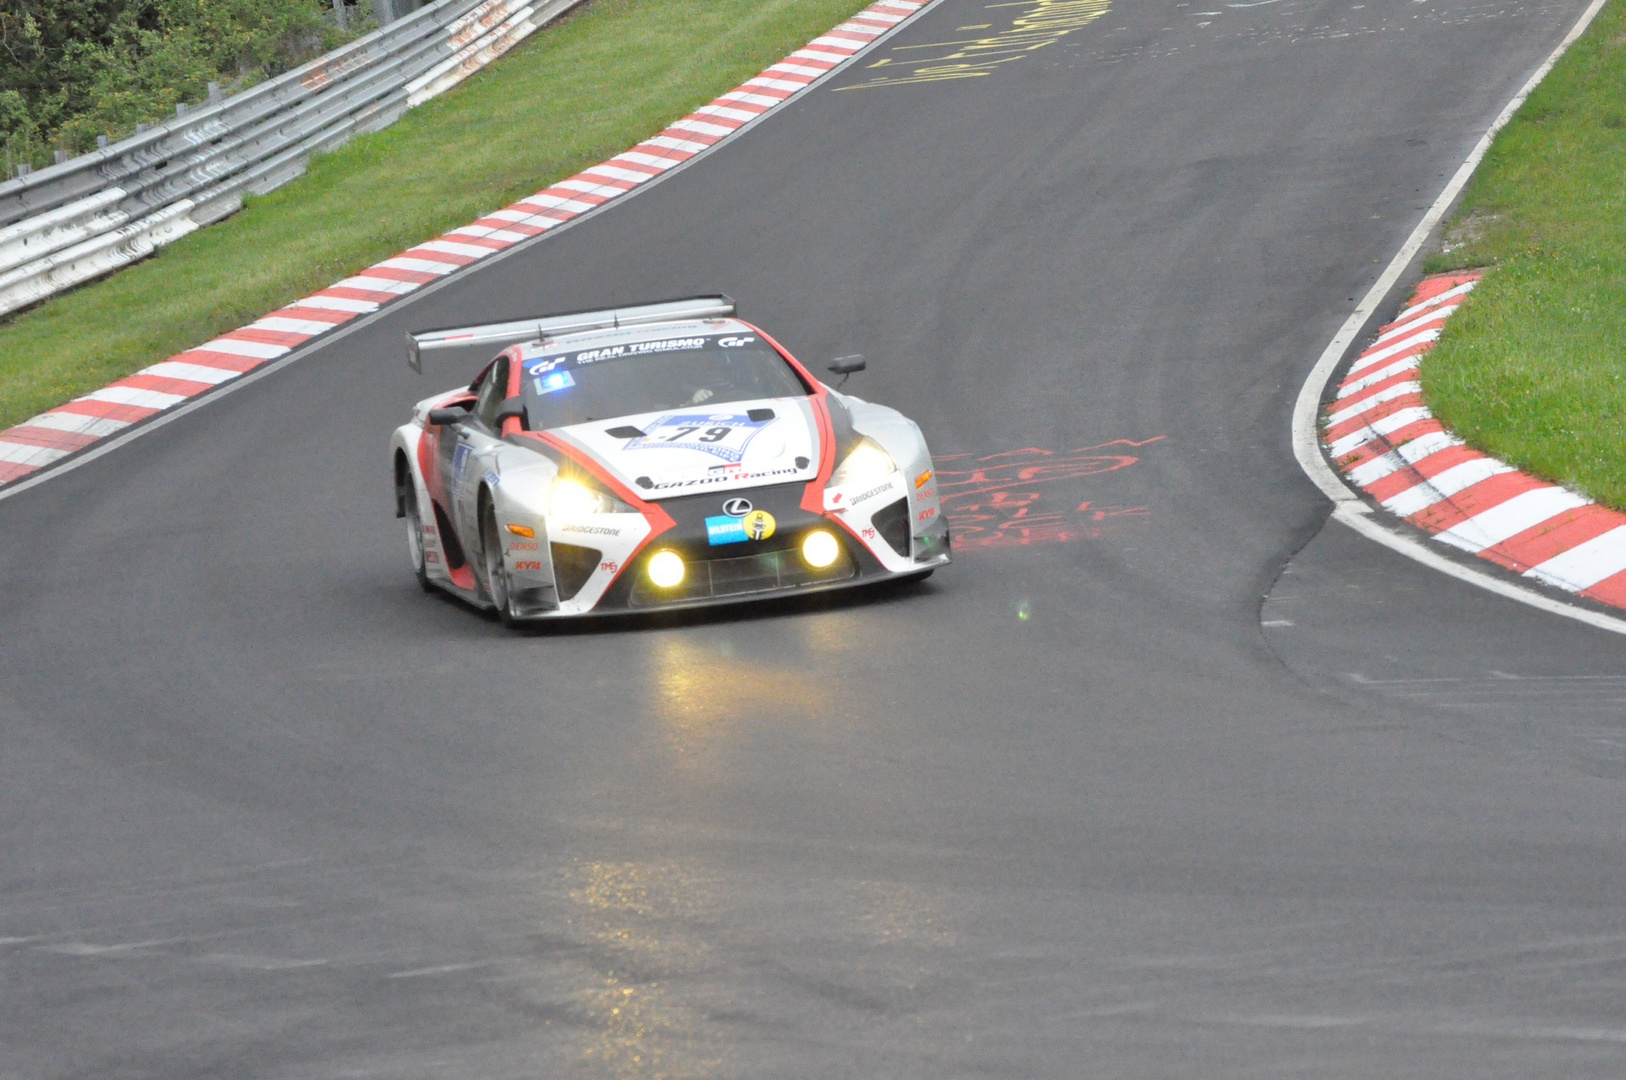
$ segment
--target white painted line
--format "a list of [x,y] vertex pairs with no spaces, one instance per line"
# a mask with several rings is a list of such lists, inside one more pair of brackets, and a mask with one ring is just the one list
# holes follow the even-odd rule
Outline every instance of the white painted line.
[[1365,488],[1398,470],[1417,463],[1436,453],[1449,448],[1466,445],[1461,439],[1444,430],[1426,433],[1398,447],[1393,451],[1356,467],[1347,474],[1349,480],[1358,487]]
[[727,100],[763,106],[765,108],[771,108],[788,99],[781,97],[775,97],[767,95],[755,94],[743,91],[733,91],[727,94],[722,95],[720,100]]
[[1573,591],[1582,591],[1626,569],[1626,526],[1621,526],[1567,550],[1527,571],[1525,575]]
[[1387,343],[1437,321],[1443,326],[1444,322],[1459,309],[1460,305],[1449,305],[1426,313],[1421,317],[1403,322],[1398,320],[1386,331],[1382,333],[1373,343],[1373,347],[1380,347]]
[[1593,0],[1560,43],[1503,108],[1380,275],[1326,347],[1306,379],[1295,402],[1292,431],[1294,454],[1304,473],[1335,503],[1334,517],[1365,536],[1452,577],[1529,606],[1626,636],[1626,621],[1555,600],[1446,559],[1411,538],[1397,534],[1373,521],[1356,490],[1345,484],[1321,453],[1317,421],[1321,400],[1334,373],[1360,331],[1374,315],[1456,199],[1486,153],[1496,133],[1502,129],[1566,51],[1594,20],[1606,0]]
[[1436,341],[1440,335],[1440,328],[1421,332],[1382,348],[1367,351],[1351,366],[1348,374],[1353,375],[1411,348]]
[[65,456],[69,451],[27,444],[10,442],[0,438],[0,462],[6,463],[42,466]]
[[1378,384],[1402,372],[1419,368],[1421,363],[1420,354],[1396,361],[1377,371],[1344,384],[1338,392],[1336,399],[1340,400],[1370,386]]
[[323,321],[298,319],[275,315],[261,318],[247,328],[276,332],[300,334],[309,337],[324,333],[333,328],[334,323]]
[[1435,535],[1434,540],[1475,553],[1499,543],[1538,525],[1565,511],[1591,505],[1591,500],[1556,486],[1527,491]]
[[214,352],[259,359],[273,359],[289,352],[290,346],[242,340],[223,337],[214,339],[186,352]]
[[478,259],[492,254],[493,249],[479,245],[463,244],[443,239],[436,239],[419,244],[411,250],[416,251],[431,251],[470,257]]
[[343,280],[328,288],[346,287],[361,290],[401,295],[415,291],[420,287],[419,283],[402,281],[392,278],[370,276],[364,273]]
[[32,417],[19,426],[47,428],[60,431],[103,437],[130,426],[130,422],[70,412],[52,411]]
[[139,374],[197,382],[207,383],[213,385],[238,377],[240,373],[232,370],[182,362],[169,359],[141,370]]
[[439,275],[447,274],[459,268],[458,264],[441,262],[403,256],[398,256],[378,262],[374,267],[406,270]]
[[1403,322],[1428,309],[1465,295],[1477,285],[1477,280],[1463,283],[1403,311],[1396,318],[1396,323]]
[[1329,446],[1329,452],[1334,459],[1341,458],[1368,443],[1418,421],[1432,417],[1427,407],[1415,406],[1399,410],[1375,421],[1358,431],[1336,441]]
[[624,152],[614,159],[647,166],[663,172],[683,163],[684,162],[673,158],[649,154],[633,150]]
[[806,76],[810,78],[814,78],[825,73],[825,69],[811,67],[782,61],[772,66],[768,70],[773,72],[794,75]]
[[377,302],[341,297],[331,297],[318,294],[304,298],[297,302],[298,306],[357,313],[371,313],[380,307]]
[[1407,381],[1387,387],[1355,404],[1330,415],[1327,422],[1329,427],[1335,427],[1346,421],[1396,399],[1421,393],[1421,386],[1419,381]]
[[652,178],[652,174],[648,172],[628,169],[606,164],[597,166],[585,172],[592,174],[597,174],[610,180],[623,182],[635,185],[643,183]]
[[640,145],[646,145],[682,151],[693,154],[698,153],[708,148],[708,144],[684,140],[661,135],[657,135],[646,140]]
[[700,134],[718,137],[732,133],[734,127],[693,120],[682,119],[672,123],[667,130],[676,130],[692,131]]
[[128,405],[163,410],[187,400],[187,396],[152,390],[146,390],[124,386],[110,385],[93,392],[77,400],[92,400],[115,404]]
[[746,81],[743,85],[752,86],[760,86],[796,92],[806,89],[810,84],[805,82],[771,78],[766,76],[759,76]]
[[1408,517],[1489,477],[1515,471],[1512,467],[1491,458],[1479,458],[1460,463],[1381,502],[1383,507],[1398,516]]
[[695,110],[695,114],[713,115],[742,122],[748,122],[761,115],[761,111],[747,111],[747,110],[708,104]]
[[573,198],[554,195],[545,191],[526,198],[523,202],[539,206],[544,209],[557,209],[581,212],[591,209],[598,204],[590,202],[586,202]]

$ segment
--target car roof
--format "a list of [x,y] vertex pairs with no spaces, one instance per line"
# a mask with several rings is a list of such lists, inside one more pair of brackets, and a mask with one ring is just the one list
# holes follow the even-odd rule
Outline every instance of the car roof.
[[730,332],[756,333],[755,329],[741,320],[730,318],[716,318],[699,320],[684,320],[606,329],[597,329],[552,337],[521,346],[520,360],[527,360],[560,353],[609,345],[661,340],[669,337],[688,335],[702,336]]

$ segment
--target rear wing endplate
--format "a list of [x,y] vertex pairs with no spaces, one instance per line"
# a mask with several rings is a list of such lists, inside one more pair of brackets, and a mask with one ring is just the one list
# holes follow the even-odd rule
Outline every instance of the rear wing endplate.
[[730,297],[718,294],[617,308],[563,313],[507,322],[463,327],[425,330],[408,334],[408,363],[416,371],[422,374],[422,353],[431,350],[479,345],[507,345],[540,340],[570,333],[672,321],[729,317],[736,313],[736,305]]

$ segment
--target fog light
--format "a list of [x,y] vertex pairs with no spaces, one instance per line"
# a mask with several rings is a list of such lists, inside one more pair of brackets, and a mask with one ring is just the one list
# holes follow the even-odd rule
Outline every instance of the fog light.
[[810,533],[804,540],[802,547],[802,556],[809,565],[817,569],[826,568],[835,562],[840,552],[839,545],[835,537],[826,531],[821,530]]
[[667,550],[656,553],[649,561],[647,568],[649,578],[656,585],[663,588],[673,588],[683,581],[685,574],[685,565],[681,557],[673,551]]

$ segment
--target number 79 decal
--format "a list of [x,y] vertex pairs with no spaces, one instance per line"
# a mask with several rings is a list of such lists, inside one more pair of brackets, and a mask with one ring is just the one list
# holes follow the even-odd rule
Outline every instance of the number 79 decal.
[[744,414],[710,413],[706,414],[667,414],[647,426],[644,435],[628,440],[624,449],[686,449],[699,451],[731,463],[741,461],[746,446],[761,429],[773,423],[773,419],[754,421]]

